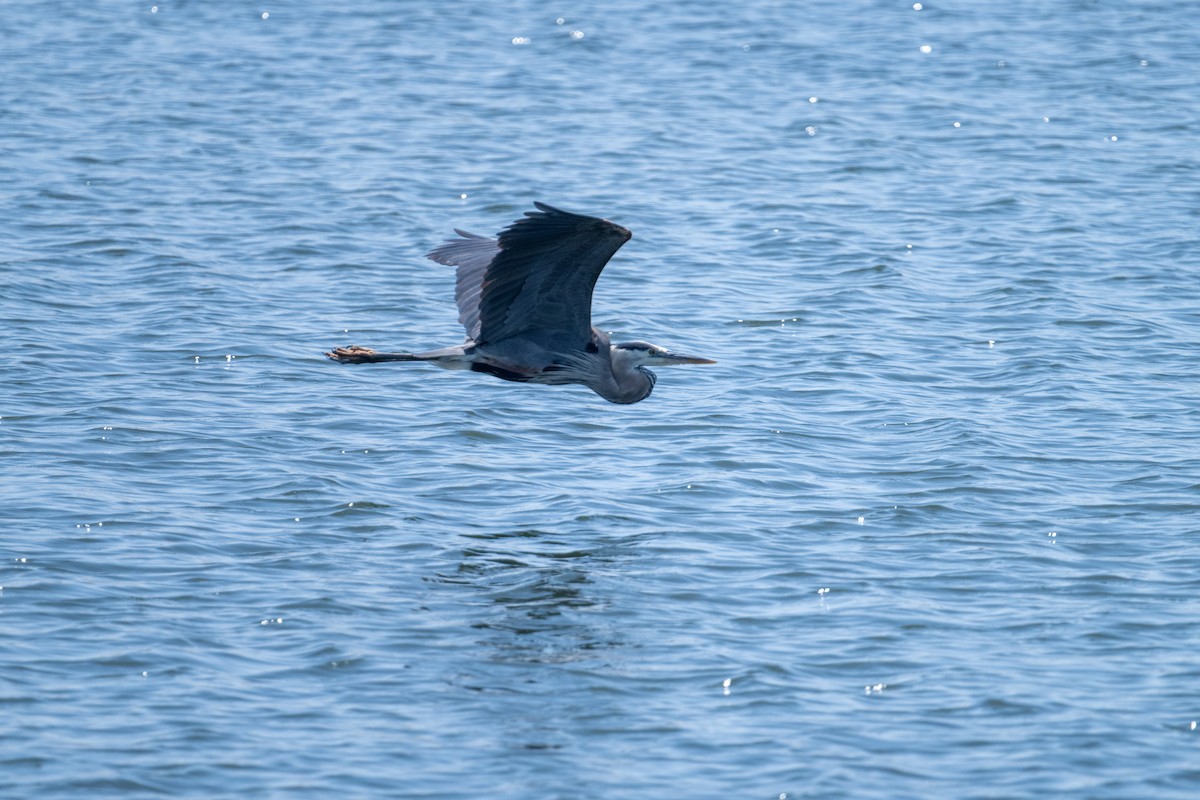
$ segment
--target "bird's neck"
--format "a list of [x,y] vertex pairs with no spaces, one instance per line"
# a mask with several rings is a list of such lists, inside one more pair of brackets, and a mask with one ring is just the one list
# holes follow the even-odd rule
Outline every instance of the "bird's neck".
[[614,346],[610,348],[610,360],[613,382],[602,394],[612,402],[626,404],[639,402],[649,396],[653,389],[657,377],[641,364],[638,355]]

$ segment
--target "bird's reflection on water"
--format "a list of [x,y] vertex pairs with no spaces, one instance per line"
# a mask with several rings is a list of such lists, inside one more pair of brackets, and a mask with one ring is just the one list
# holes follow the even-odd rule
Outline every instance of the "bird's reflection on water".
[[590,573],[597,566],[607,569],[630,557],[633,549],[627,544],[608,542],[586,547],[557,535],[531,528],[506,532],[465,534],[470,543],[462,548],[461,559],[453,573],[440,573],[429,580],[449,586],[469,586],[476,590],[481,616],[472,627],[494,634],[482,641],[509,659],[540,663],[594,657],[595,650],[620,644],[614,632],[580,617],[580,611],[601,610],[611,605],[611,599],[598,594]]
[[[630,644],[628,633],[615,625],[609,612],[615,601],[592,576],[598,571],[617,570],[634,554],[631,541],[609,540],[583,543],[538,529],[468,534],[455,569],[429,577],[428,581],[454,593],[466,592],[471,628],[478,632],[477,656],[460,665],[459,673],[447,676],[447,682],[466,691],[491,695],[489,725],[512,747],[529,750],[557,750],[566,746],[587,727],[587,720],[611,715],[616,710],[604,707],[614,699],[596,688]],[[495,714],[495,705],[512,703],[506,714]]]

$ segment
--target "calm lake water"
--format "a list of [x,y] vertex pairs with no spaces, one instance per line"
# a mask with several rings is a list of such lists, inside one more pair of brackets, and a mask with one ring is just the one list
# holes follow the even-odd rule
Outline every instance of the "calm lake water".
[[[1200,19],[1193,4],[1161,1],[736,3],[144,3],[4,3],[0,16],[0,600],[0,796],[7,798],[1047,798],[1197,798],[1200,788]],[[456,227],[493,234],[537,201],[611,218],[635,232],[597,285],[594,321],[618,339],[643,338],[720,363],[661,371],[653,397],[632,407],[609,405],[582,387],[530,387],[412,364],[337,366],[320,353],[339,344],[417,350],[460,342],[451,271],[422,257]]]

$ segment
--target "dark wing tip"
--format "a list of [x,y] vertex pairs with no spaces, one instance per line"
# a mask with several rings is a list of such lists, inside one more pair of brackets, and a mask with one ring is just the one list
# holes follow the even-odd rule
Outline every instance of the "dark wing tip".
[[525,217],[533,219],[552,219],[557,218],[562,222],[585,223],[599,224],[620,236],[623,242],[632,238],[632,231],[607,219],[569,212],[539,201],[534,201],[533,204],[538,211],[525,212]]

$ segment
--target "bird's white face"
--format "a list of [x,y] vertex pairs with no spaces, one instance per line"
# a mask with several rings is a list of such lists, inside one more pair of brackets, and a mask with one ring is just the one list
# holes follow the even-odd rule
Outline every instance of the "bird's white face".
[[712,359],[690,356],[674,353],[662,347],[641,341],[636,341],[612,345],[612,352],[614,357],[620,357],[635,366],[671,366],[685,364],[711,364],[716,362]]

